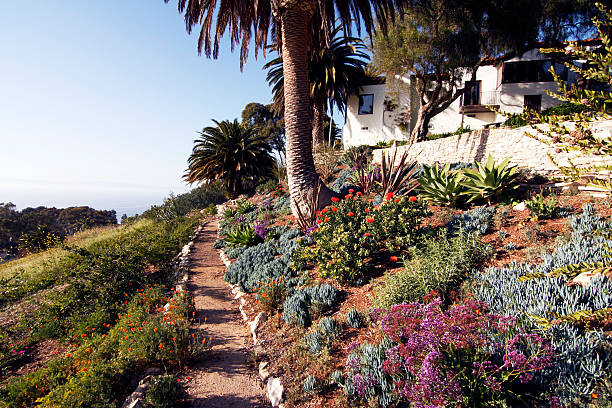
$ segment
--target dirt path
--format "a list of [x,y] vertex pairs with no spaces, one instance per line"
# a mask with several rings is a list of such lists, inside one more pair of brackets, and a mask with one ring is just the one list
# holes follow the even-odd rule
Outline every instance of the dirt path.
[[264,395],[253,372],[246,367],[245,328],[242,322],[236,301],[233,301],[229,287],[223,278],[225,270],[218,253],[212,246],[216,238],[216,223],[209,222],[204,227],[195,245],[191,260],[192,264],[190,275],[189,292],[195,296],[196,318],[203,323],[202,328],[208,335],[213,337],[213,346],[203,359],[192,366],[189,375],[193,378],[188,382],[187,390],[194,407],[221,408],[263,407]]

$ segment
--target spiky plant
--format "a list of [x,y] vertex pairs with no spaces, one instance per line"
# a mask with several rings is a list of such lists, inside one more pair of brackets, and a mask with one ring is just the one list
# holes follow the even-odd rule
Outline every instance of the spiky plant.
[[489,154],[486,164],[476,163],[477,168],[473,170],[467,168],[464,172],[465,179],[462,184],[466,189],[465,194],[469,196],[468,202],[480,199],[485,199],[490,205],[493,198],[498,198],[504,191],[516,188],[518,184],[518,174],[516,166],[508,166],[510,158],[506,159],[497,165],[493,157]]

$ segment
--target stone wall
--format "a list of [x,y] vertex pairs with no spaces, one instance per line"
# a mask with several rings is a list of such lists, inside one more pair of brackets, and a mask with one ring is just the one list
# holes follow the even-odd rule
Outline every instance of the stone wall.
[[[559,170],[555,163],[561,166],[570,166],[570,159],[577,167],[599,165],[612,165],[612,156],[584,156],[573,150],[566,151],[549,145],[532,137],[526,135],[526,133],[537,134],[535,130],[528,127],[523,127],[516,129],[487,129],[474,131],[460,135],[398,147],[399,152],[408,151],[409,160],[430,165],[435,163],[476,162],[484,162],[490,153],[497,162],[509,157],[510,163],[542,173],[557,173]],[[612,137],[612,121],[602,121],[594,125],[594,133],[607,137]],[[374,160],[380,163],[383,152],[389,154],[393,148],[375,150]]]

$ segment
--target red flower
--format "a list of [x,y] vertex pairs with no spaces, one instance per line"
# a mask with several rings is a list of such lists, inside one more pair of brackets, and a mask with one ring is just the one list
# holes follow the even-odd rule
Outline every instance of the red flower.
[[348,212],[348,214],[346,214],[350,217],[353,217],[355,214],[352,212]]
[[324,221],[327,222],[329,222],[329,218],[327,217],[325,217]]
[[368,218],[366,218],[366,222],[368,223],[372,223],[374,222],[374,218],[370,217]]
[[388,200],[394,197],[394,193],[393,192],[389,192],[386,196],[387,201]]
[[336,212],[338,210],[337,207],[331,207],[331,211],[334,212]]
[[358,196],[362,196],[363,195],[362,192],[360,192],[360,191],[355,194]]
[[328,210],[327,208],[323,208],[325,209],[321,210],[321,213],[325,214]]
[[332,197],[331,200],[333,202],[338,202],[339,200],[339,198],[337,197]]
[[347,194],[345,197],[345,199],[349,199],[350,198],[354,196],[351,194]]
[[410,196],[409,199],[410,202],[414,202],[417,201],[417,197],[413,196]]
[[390,258],[389,258],[391,262],[396,262],[398,261],[398,257],[396,256],[390,256]]
[[354,189],[349,189],[349,193],[354,193]]
[[371,234],[367,232],[364,234],[364,236],[369,237],[370,237]]
[[399,203],[399,199],[395,198],[397,199],[394,199],[394,203]]
[[321,211],[318,211],[316,212],[317,216],[321,216]]
[[365,210],[366,213],[369,213],[370,211],[369,207],[368,209],[367,207]]

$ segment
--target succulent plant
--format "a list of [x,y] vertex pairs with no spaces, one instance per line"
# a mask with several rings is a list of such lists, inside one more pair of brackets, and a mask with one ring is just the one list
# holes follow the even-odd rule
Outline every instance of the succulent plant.
[[420,187],[421,195],[427,200],[435,204],[455,206],[464,192],[465,188],[462,183],[463,175],[462,171],[454,171],[450,170],[450,163],[448,163],[441,168],[437,165],[431,166],[425,166],[423,170],[423,174],[418,180]]
[[363,326],[363,317],[354,307],[347,312],[346,317],[347,324],[351,327],[358,329],[359,328]]
[[495,207],[480,207],[467,211],[460,215],[455,215],[451,221],[446,225],[450,234],[456,234],[460,229],[467,233],[474,231],[478,232],[480,234],[485,234],[488,228],[492,218],[496,211]]
[[518,184],[518,174],[516,166],[508,166],[510,158],[506,159],[496,166],[493,156],[489,155],[485,165],[476,162],[477,169],[473,170],[467,169],[462,173],[465,177],[461,184],[465,189],[465,193],[468,197],[468,202],[474,201],[481,198],[487,200],[490,205],[492,198],[498,198],[504,190],[514,189]]
[[317,382],[315,377],[311,375],[309,375],[304,382],[303,389],[305,393],[310,394],[315,393],[317,390]]

